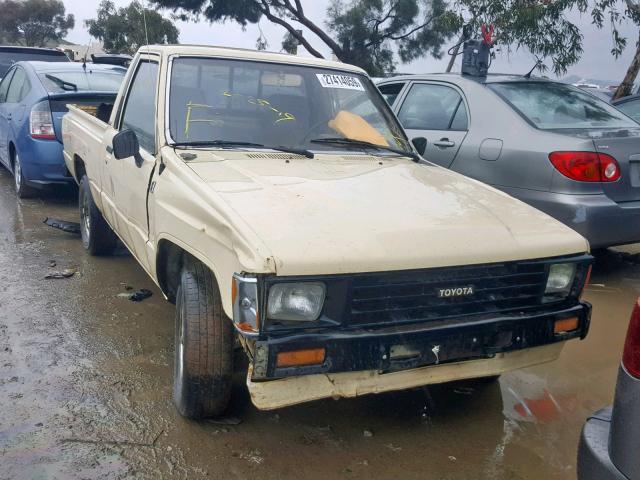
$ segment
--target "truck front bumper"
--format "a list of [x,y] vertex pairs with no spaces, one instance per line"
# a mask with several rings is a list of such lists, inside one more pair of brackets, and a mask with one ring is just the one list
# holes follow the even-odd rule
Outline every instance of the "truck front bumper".
[[389,373],[382,373],[376,370],[340,373],[318,374],[284,378],[270,381],[256,382],[251,379],[253,373],[251,366],[247,378],[247,385],[253,404],[261,410],[270,410],[326,398],[346,398],[407,389],[459,380],[495,376],[505,372],[552,361],[558,358],[565,343],[558,342],[544,346],[496,354],[488,358],[442,364]]
[[[340,330],[304,332],[255,340],[251,376],[251,383],[265,382],[270,383],[278,378],[370,371],[386,374],[424,367],[472,360],[491,359],[500,354],[561,342],[573,338],[584,338],[588,332],[591,309],[590,304],[583,302],[574,306],[554,311],[514,314],[484,318],[473,316],[453,321],[427,322],[417,325],[389,327],[380,329],[366,328],[351,330]],[[325,349],[324,360],[319,364],[291,367],[278,366],[278,354],[309,349]],[[560,333],[554,332],[557,320],[577,318],[577,329]]]

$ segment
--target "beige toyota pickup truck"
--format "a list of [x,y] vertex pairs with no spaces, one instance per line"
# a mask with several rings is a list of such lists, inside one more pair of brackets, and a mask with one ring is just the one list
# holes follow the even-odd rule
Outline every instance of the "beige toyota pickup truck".
[[237,338],[249,359],[247,385],[254,404],[263,410],[329,397],[350,397],[461,379],[499,376],[502,372],[556,359],[565,341],[587,335],[591,306],[580,299],[592,261],[584,238],[552,218],[492,188],[427,162],[418,155],[425,144],[418,139],[411,143],[375,86],[361,69],[340,63],[288,55],[210,47],[184,46],[153,46],[140,49],[116,98],[100,106],[101,117],[72,105],[63,120],[65,162],[79,184],[82,242],[91,255],[108,254],[120,239],[176,308],[174,400],[180,413],[193,419],[223,413],[230,400],[234,345]]

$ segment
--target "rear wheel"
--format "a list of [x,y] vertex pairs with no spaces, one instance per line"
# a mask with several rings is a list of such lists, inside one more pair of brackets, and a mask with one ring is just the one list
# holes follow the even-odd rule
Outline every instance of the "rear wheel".
[[81,223],[80,227],[83,246],[92,255],[103,255],[111,253],[115,248],[117,244],[117,237],[104,219],[93,200],[90,188],[88,177],[84,175],[81,180],[79,188],[79,206]]
[[231,322],[223,312],[217,283],[211,271],[199,261],[188,258],[182,271],[176,298],[176,312],[173,398],[176,406],[181,415],[191,419],[199,419],[224,414],[230,399],[232,382],[234,337]]
[[16,193],[19,198],[29,198],[35,196],[35,190],[31,187],[28,186],[23,171],[20,159],[17,151],[14,155],[14,160],[13,169],[15,189]]

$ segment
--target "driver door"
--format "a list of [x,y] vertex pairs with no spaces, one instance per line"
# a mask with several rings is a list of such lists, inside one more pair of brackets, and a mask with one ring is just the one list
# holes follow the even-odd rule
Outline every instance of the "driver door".
[[[147,248],[149,236],[148,193],[151,177],[155,168],[157,148],[156,136],[157,100],[159,63],[153,56],[141,58],[137,66],[128,89],[123,108],[106,142],[108,171],[112,182],[110,186],[114,205],[114,218],[119,235],[142,265],[149,271],[153,260],[153,254]],[[140,146],[140,154],[138,158],[131,157],[119,160],[113,158],[112,140],[116,132],[129,128],[136,133]]]

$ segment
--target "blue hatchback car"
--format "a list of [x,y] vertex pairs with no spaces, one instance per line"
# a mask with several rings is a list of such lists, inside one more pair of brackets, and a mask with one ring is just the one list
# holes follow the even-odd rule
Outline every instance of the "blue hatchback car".
[[16,192],[20,198],[31,196],[40,188],[50,185],[73,183],[73,179],[65,167],[63,156],[61,121],[67,110],[67,104],[74,104],[97,116],[110,111],[126,71],[123,67],[107,65],[27,61],[15,63],[0,82],[0,162],[14,174]]

